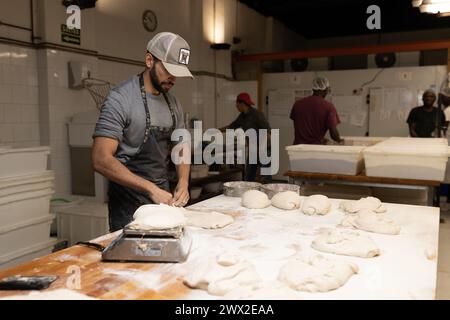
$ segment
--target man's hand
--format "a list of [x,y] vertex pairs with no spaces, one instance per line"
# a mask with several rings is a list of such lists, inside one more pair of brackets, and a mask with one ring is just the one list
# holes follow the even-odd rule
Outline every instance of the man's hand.
[[173,197],[173,205],[178,207],[182,207],[186,205],[188,203],[190,196],[189,197],[188,183],[186,182],[182,182],[180,181],[177,186]]
[[149,196],[154,203],[157,204],[163,204],[172,205],[173,203],[173,198],[172,194],[156,186],[154,186],[149,192]]

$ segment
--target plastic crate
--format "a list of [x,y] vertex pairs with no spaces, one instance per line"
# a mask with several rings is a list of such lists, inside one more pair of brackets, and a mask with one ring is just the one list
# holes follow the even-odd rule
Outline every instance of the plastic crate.
[[8,177],[12,176],[23,175],[45,171],[47,170],[48,155],[50,154],[50,147],[36,147],[34,148],[0,148],[0,177]]
[[15,251],[6,255],[0,256],[0,269],[12,268],[20,264],[26,263],[31,261],[34,259],[39,258],[52,253],[55,245],[58,241],[56,238],[51,238],[44,242],[35,244],[27,248]]

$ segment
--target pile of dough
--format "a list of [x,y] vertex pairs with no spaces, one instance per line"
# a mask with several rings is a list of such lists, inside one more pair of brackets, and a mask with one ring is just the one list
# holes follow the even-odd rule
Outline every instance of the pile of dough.
[[271,202],[266,194],[260,191],[256,190],[248,190],[250,191],[246,191],[242,196],[241,206],[251,209],[262,209],[267,207],[271,205]]
[[220,296],[223,296],[235,289],[241,287],[252,287],[261,282],[261,279],[252,264],[233,254],[224,253],[224,254],[214,259],[209,259],[208,261],[197,264],[188,275],[183,278],[183,283],[192,288],[207,290],[209,294]]
[[202,212],[198,211],[186,210],[185,212],[185,216],[187,219],[187,225],[189,226],[207,229],[215,229],[222,228],[233,223],[234,222],[234,218],[228,215],[216,212]]
[[387,211],[385,207],[379,199],[374,197],[366,197],[356,201],[347,201],[341,202],[340,207],[342,209],[346,212],[351,213],[356,213],[360,211],[365,209],[373,211],[377,213],[382,213]]
[[322,252],[366,258],[374,257],[380,254],[380,250],[371,238],[363,236],[356,232],[348,230],[341,230],[335,229],[323,233],[313,240],[311,247]]
[[272,282],[274,283],[263,283],[253,286],[238,287],[232,290],[224,296],[224,299],[229,300],[298,300],[299,298],[298,293],[287,286],[277,281]]
[[177,227],[186,225],[185,209],[166,205],[163,204],[159,205],[150,204],[148,205],[144,205],[137,209],[133,217],[134,221],[128,226],[133,229],[146,230],[156,230],[176,228]]
[[388,218],[383,214],[378,214],[372,211],[368,210],[363,210],[354,215],[347,215],[341,223],[342,226],[347,227],[354,228],[370,232],[383,234],[398,235],[401,229],[394,221]]
[[32,292],[28,294],[24,295],[18,295],[1,298],[0,300],[99,300],[75,291],[66,289],[57,289],[57,290],[38,292]]
[[352,275],[358,273],[358,267],[354,264],[339,260],[333,260],[319,255],[308,258],[298,258],[290,260],[281,268],[278,276],[278,280],[284,283],[294,290],[310,292],[327,292],[338,288],[344,285]]
[[307,214],[308,215],[324,215],[328,213],[330,211],[331,205],[329,198],[323,195],[313,195],[311,196],[310,196],[304,201],[302,209],[303,213]]
[[301,199],[300,201],[300,197],[297,192],[291,191],[284,191],[286,192],[282,192],[278,193],[272,198],[271,203],[274,207],[285,210],[290,210],[299,209],[300,207]]

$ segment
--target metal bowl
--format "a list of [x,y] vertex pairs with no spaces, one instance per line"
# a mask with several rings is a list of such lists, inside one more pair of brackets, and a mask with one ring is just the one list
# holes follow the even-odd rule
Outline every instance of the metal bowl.
[[275,194],[286,191],[293,191],[299,194],[300,196],[300,186],[292,184],[266,184],[261,186],[260,190],[265,193],[266,193],[269,199],[271,199]]
[[254,182],[236,181],[232,181],[234,182],[228,182],[224,183],[223,188],[223,192],[225,196],[234,197],[241,197],[246,191],[253,190],[260,190],[260,188],[262,184],[260,183]]

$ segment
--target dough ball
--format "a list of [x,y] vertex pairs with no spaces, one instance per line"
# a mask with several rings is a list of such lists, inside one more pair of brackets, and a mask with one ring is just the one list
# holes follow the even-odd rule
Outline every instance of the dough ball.
[[301,199],[300,201],[300,197],[297,192],[291,191],[284,191],[286,192],[282,192],[278,193],[272,198],[271,203],[274,207],[285,210],[290,210],[299,209],[300,207]]
[[184,209],[161,204],[162,205],[158,205],[150,204],[139,207],[134,214],[134,221],[130,225],[131,228],[143,230],[156,229],[168,229],[175,228],[181,226],[185,226],[187,220],[184,213],[185,211]]
[[262,209],[267,207],[270,206],[271,202],[266,194],[260,191],[254,190],[250,190],[245,192],[242,196],[241,205],[244,207],[251,209]]
[[302,210],[304,214],[311,215],[324,215],[328,213],[330,211],[331,205],[329,198],[323,195],[312,195],[305,200],[303,204]]

